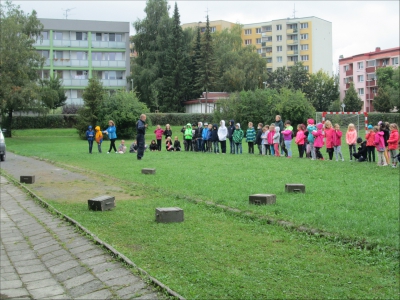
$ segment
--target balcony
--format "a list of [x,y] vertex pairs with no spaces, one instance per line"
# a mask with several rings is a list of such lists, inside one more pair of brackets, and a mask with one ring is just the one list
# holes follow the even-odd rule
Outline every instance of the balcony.
[[374,65],[373,67],[367,67],[366,69],[366,73],[374,73],[376,69]]
[[107,61],[100,61],[94,60],[96,61],[92,61],[92,66],[95,67],[126,67],[126,62],[125,60]]
[[67,104],[83,105],[84,103],[82,98],[68,98],[67,100]]
[[287,64],[288,67],[293,66],[294,66],[296,62],[294,61],[288,61]]
[[298,44],[298,40],[294,39],[289,39],[291,40],[287,40],[287,44],[291,45]]
[[261,57],[265,58],[266,57],[266,53],[261,53]]
[[266,54],[266,57],[272,57],[272,51],[264,53]]
[[271,36],[272,38],[272,32],[263,32],[262,35],[262,37],[266,37]]
[[63,79],[63,83],[64,87],[73,86],[87,86],[88,84],[88,79]]
[[375,93],[370,93],[372,94],[366,94],[366,100],[373,100],[376,95]]
[[353,69],[348,69],[350,70],[346,70],[346,76],[352,76],[353,74]]
[[56,47],[71,47],[84,48],[88,48],[88,41],[76,40],[54,40],[53,42],[53,46]]
[[34,47],[41,46],[50,46],[50,42],[49,40],[45,40],[39,41],[41,40],[37,40],[33,45]]
[[272,63],[267,63],[266,66],[268,68],[272,68]]
[[103,80],[99,80],[103,83],[103,86],[113,86],[124,87],[128,84],[127,83],[126,79],[101,79]]
[[298,54],[298,50],[291,50],[287,51],[287,56],[297,56]]
[[298,33],[298,29],[296,28],[292,28],[294,29],[287,29],[286,32],[287,34],[291,34]]
[[47,58],[44,62],[43,66],[50,66],[50,59]]
[[120,48],[125,49],[126,47],[126,46],[125,42],[106,41],[92,41],[92,48]]
[[377,86],[377,84],[376,80],[370,80],[366,82],[366,86],[368,87],[372,87]]
[[69,59],[53,59],[53,66],[60,67],[88,67],[88,60]]

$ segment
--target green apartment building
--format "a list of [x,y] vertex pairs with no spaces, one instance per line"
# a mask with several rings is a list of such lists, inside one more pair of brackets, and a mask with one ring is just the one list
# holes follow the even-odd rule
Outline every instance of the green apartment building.
[[103,87],[111,91],[121,89],[127,89],[128,85],[126,78],[130,73],[130,59],[129,22],[117,22],[59,19],[39,19],[44,26],[41,39],[36,41],[34,45],[38,52],[46,59],[43,69],[39,71],[39,78],[49,78],[50,74],[56,75],[61,78],[68,98],[66,104],[72,104],[83,105],[82,93],[88,83],[88,79],[97,76],[103,84]]

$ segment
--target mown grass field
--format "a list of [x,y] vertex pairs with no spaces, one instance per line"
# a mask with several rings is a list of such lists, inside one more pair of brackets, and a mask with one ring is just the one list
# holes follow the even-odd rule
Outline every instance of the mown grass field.
[[[348,148],[343,146],[346,162],[300,160],[293,146],[293,159],[248,155],[245,142],[243,155],[190,153],[147,152],[141,162],[132,154],[98,154],[95,146],[92,156],[87,153],[87,142],[78,139],[74,130],[22,130],[13,132],[14,137],[7,140],[7,149],[21,155],[39,157],[92,172],[93,176],[105,174],[113,181],[117,181],[133,200],[117,202],[116,210],[102,214],[87,211],[87,203],[62,203],[48,199],[55,207],[78,221],[101,238],[122,252],[138,265],[182,295],[190,299],[232,298],[236,299],[277,298],[399,298],[399,170],[368,163],[349,162]],[[154,207],[180,206],[185,212],[185,222],[177,224],[158,224],[154,222]],[[304,226],[331,233],[330,238],[312,236],[275,225],[268,225],[264,217],[291,222],[296,226]],[[277,204],[269,206],[248,206],[248,195],[256,193],[271,193],[277,195]],[[284,192],[285,183],[302,183],[306,185],[306,194],[288,194]],[[235,208],[247,213],[231,213],[213,205],[202,203],[196,204],[195,200],[202,200]],[[144,167],[158,169],[155,176],[144,176],[139,171]],[[361,250],[346,243],[368,245],[372,250]],[[147,144],[154,138],[154,128],[150,128],[146,137]],[[180,128],[176,127],[172,131],[181,139]],[[109,141],[103,143],[103,152],[108,151]]]

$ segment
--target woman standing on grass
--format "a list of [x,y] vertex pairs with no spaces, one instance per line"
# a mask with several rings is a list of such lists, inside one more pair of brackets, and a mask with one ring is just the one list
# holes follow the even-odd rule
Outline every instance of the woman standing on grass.
[[116,154],[117,152],[117,148],[116,150],[115,142],[117,138],[116,131],[116,127],[114,121],[110,120],[109,119],[108,125],[109,123],[109,126],[103,133],[107,134],[110,140],[110,147],[107,153],[108,154],[110,153],[113,148]]

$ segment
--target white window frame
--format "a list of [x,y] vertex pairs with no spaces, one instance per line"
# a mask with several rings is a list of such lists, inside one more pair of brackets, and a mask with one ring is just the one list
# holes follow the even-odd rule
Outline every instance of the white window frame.
[[257,34],[261,34],[261,28],[256,28],[256,32]]
[[277,56],[277,61],[278,63],[282,63],[282,56]]
[[349,65],[345,65],[344,68],[344,70],[345,72],[349,70],[349,68],[350,70]]
[[364,95],[364,88],[359,88],[358,91],[358,95]]
[[216,27],[214,26],[215,27],[210,27],[210,32],[212,33],[216,32]]
[[276,30],[279,31],[283,30],[282,29],[282,24],[277,24],[276,26]]
[[277,35],[276,38],[277,36],[277,41],[282,41],[282,35]]
[[245,35],[251,35],[252,33],[252,29],[245,29],[245,33],[244,31]]
[[393,57],[391,58],[392,64],[393,65],[398,65],[399,63],[399,57]]
[[364,62],[358,62],[357,65],[358,70],[363,70],[364,68]]
[[256,44],[261,44],[261,38],[256,38]]
[[308,28],[308,22],[304,22],[306,23],[301,23],[300,26],[301,29],[305,29]]
[[281,46],[277,46],[277,52],[282,52],[283,51],[283,47]]
[[303,40],[308,40],[308,33],[304,34],[300,34],[300,39]]
[[364,75],[358,75],[358,82],[364,82]]
[[245,42],[245,45],[251,45],[252,44],[252,40],[251,39],[247,39],[243,42]]
[[262,53],[262,49],[257,49],[257,53],[260,54]]
[[308,51],[308,44],[304,44],[302,45],[301,46],[301,51]]
[[304,69],[307,71],[309,71],[309,66],[304,66]]
[[307,55],[301,55],[301,61],[308,61],[309,60],[309,56]]

